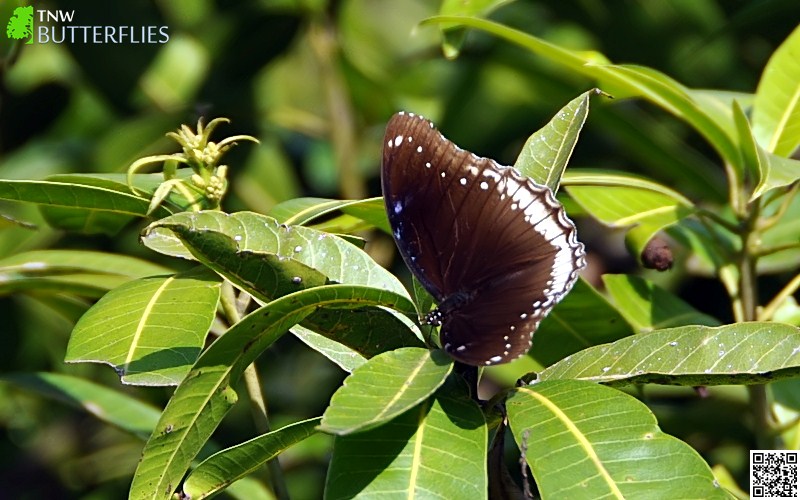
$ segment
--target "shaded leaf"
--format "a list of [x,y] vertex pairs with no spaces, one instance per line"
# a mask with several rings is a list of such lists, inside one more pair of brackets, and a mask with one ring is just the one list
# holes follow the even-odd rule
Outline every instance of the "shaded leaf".
[[[543,366],[547,366],[569,355],[595,345],[603,344],[625,337],[634,333],[631,327],[614,307],[599,293],[580,277],[573,289],[553,310],[541,323],[534,335],[532,348],[529,354]],[[592,310],[591,314],[585,313]]]
[[667,228],[666,232],[690,250],[690,257],[687,262],[687,266],[691,272],[704,276],[718,276],[732,297],[738,294],[739,278],[739,271],[735,263],[735,255],[740,245],[737,239],[714,222],[708,221],[702,222],[693,218],[687,218]]
[[782,378],[796,377],[800,372],[800,328],[786,324],[770,322],[752,322],[712,327],[695,325],[659,330],[622,339],[613,343],[590,348],[573,355],[551,366],[539,374],[540,380],[567,379],[580,379],[609,384],[656,383],[692,386],[705,385],[757,384]]
[[339,435],[345,435],[370,429],[383,424],[414,407],[436,391],[453,368],[452,360],[443,351],[415,348],[405,348],[381,354],[374,357],[354,371],[332,397],[330,404],[324,413],[320,429],[326,432]]
[[93,298],[99,298],[109,291],[129,282],[131,278],[121,275],[89,273],[71,273],[67,272],[48,275],[35,275],[12,273],[2,276],[3,280],[0,284],[0,294],[9,294],[23,292],[31,292],[38,293],[45,292],[49,294],[70,294]]
[[650,410],[635,398],[614,389],[582,381],[562,380],[541,383],[512,390],[506,403],[509,423],[518,445],[526,451],[526,459],[531,468],[542,498],[595,499],[600,498],[730,498],[716,482],[710,469],[696,451],[687,444],[662,432]]
[[126,394],[78,377],[53,373],[16,373],[0,375],[0,381],[85,411],[108,423],[144,439],[151,433],[158,420],[160,411],[156,408],[137,400]]
[[[56,208],[61,212],[50,212],[48,219],[56,223],[56,227],[78,230],[90,229],[109,234],[114,234],[133,217],[143,217],[147,213],[148,201],[130,194],[108,189],[61,182],[46,181],[0,180],[0,199],[29,202]],[[88,215],[84,211],[88,211],[99,218],[97,223],[91,226],[87,226]],[[166,209],[156,213],[160,218],[168,215]],[[58,223],[59,220],[64,221],[63,225]],[[68,219],[75,216],[73,222]]]
[[756,141],[751,130],[750,125],[744,111],[738,102],[734,100],[733,107],[733,116],[737,131],[740,152],[742,156],[742,161],[734,165],[738,179],[734,181],[736,186],[743,187],[746,193],[750,193],[761,181],[766,175],[768,167],[766,154]]

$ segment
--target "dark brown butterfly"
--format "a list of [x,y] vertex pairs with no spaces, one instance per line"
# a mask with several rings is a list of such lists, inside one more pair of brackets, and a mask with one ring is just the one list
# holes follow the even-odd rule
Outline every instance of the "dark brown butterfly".
[[455,359],[471,365],[489,365],[510,362],[529,351],[532,336],[539,323],[572,287],[585,263],[583,244],[577,241],[576,229],[549,188],[535,184],[511,168],[461,149],[436,130],[431,122],[415,114],[400,112],[392,117],[387,126],[383,147],[382,168],[382,185],[386,209],[396,243],[405,262],[419,281],[438,303],[438,308],[426,316],[427,323],[441,325],[440,338],[442,347]]

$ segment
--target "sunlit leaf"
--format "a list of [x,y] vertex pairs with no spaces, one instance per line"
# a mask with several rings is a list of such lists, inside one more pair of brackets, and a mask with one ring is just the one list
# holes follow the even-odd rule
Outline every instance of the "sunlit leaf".
[[607,291],[612,298],[618,311],[625,316],[628,322],[641,332],[656,329],[695,324],[710,326],[717,326],[721,323],[716,319],[698,311],[675,295],[649,281],[633,275],[621,275],[605,274],[602,278]]
[[115,368],[124,383],[140,385],[176,385],[184,377],[199,354],[216,313],[221,281],[212,273],[203,268],[171,276],[159,276],[137,279],[110,291],[81,318],[72,333],[65,358],[66,362],[96,362],[108,364]]
[[523,47],[547,60],[564,67],[576,73],[595,79],[598,87],[616,97],[638,97],[646,99],[689,123],[711,143],[725,161],[733,164],[739,160],[735,144],[732,138],[733,127],[731,123],[719,123],[714,120],[716,113],[708,113],[704,108],[704,102],[693,100],[687,89],[671,78],[650,68],[631,65],[618,65],[606,64],[604,56],[591,53],[568,50],[518,30],[490,21],[473,17],[459,16],[440,16],[427,19],[424,23],[452,25],[472,27],[487,32]]
[[[385,290],[408,297],[406,290],[398,280],[363,251],[338,237],[306,227],[280,225],[273,218],[246,212],[231,214],[210,211],[190,214],[178,214],[154,223],[147,229],[143,238],[145,244],[159,251],[176,255],[188,253],[264,303],[292,292],[321,285],[327,282],[358,284],[372,287],[375,300]],[[320,309],[303,320],[303,326],[357,351],[361,355],[367,357],[400,347],[422,345],[415,333],[416,328],[409,317],[416,317],[410,298],[400,313],[380,308]]]
[[572,100],[557,113],[550,122],[528,138],[514,166],[518,170],[538,184],[549,187],[553,192],[557,192],[560,181],[576,143],[589,111],[589,103],[591,96],[597,94],[597,90],[591,90]]
[[580,170],[566,173],[563,179],[567,192],[590,214],[601,222],[611,227],[625,228],[631,227],[627,237],[635,255],[640,255],[648,241],[659,231],[678,222],[695,212],[694,204],[678,193],[657,183],[631,175],[615,173]]
[[772,55],[766,66],[759,83],[753,108],[753,131],[760,145],[770,152],[782,157],[789,157],[800,144],[800,27],[797,27]]
[[523,449],[542,498],[594,499],[599,498],[730,498],[716,482],[710,469],[697,452],[687,444],[662,432],[649,409],[633,397],[608,387],[576,380],[563,380],[541,383],[514,389],[507,401],[508,420],[518,446]]
[[207,498],[224,489],[233,482],[256,470],[268,461],[276,457],[282,452],[294,444],[316,433],[320,418],[314,418],[293,424],[257,437],[235,446],[219,451],[205,460],[193,470],[183,485],[183,492],[188,498],[197,499]]
[[332,397],[330,404],[325,412],[320,428],[326,432],[340,435],[344,435],[362,431],[381,425],[416,406],[438,389],[452,369],[453,365],[452,360],[441,351],[416,348],[407,348],[389,352],[376,356],[354,371]]
[[326,483],[326,497],[331,498],[396,498],[433,498],[484,499],[487,493],[486,455],[487,451],[487,429],[481,410],[471,398],[464,383],[451,377],[430,399],[383,425],[368,431],[336,437]]
[[375,301],[373,288],[348,285],[331,285],[300,291],[277,299],[247,315],[206,349],[175,391],[145,447],[130,490],[130,499],[169,498],[197,454],[238,398],[232,386],[238,381],[245,368],[289,329],[300,322],[319,307],[352,304],[371,304],[392,307],[403,301],[403,297],[384,291]]
[[660,330],[625,338],[609,344],[589,348],[562,360],[539,374],[540,380],[569,379],[581,379],[610,384],[653,383],[694,386],[703,385],[757,384],[782,378],[796,377],[800,372],[800,328],[782,323],[735,323],[717,327],[693,325]]

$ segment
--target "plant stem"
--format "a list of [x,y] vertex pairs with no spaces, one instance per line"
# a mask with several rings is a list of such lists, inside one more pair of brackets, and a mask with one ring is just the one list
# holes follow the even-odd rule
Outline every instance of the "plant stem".
[[[758,202],[747,205],[748,212],[742,236],[742,246],[739,258],[739,269],[740,275],[739,296],[741,303],[741,307],[737,312],[735,308],[736,322],[748,322],[757,320],[757,303],[758,289],[756,265],[758,260],[756,240],[760,237],[756,229],[759,212]],[[751,410],[754,418],[754,429],[757,445],[762,449],[774,449],[776,445],[776,438],[772,432],[774,425],[766,385],[750,385],[748,389]]]
[[[249,397],[252,415],[256,430],[261,434],[270,432],[270,427],[266,400],[263,394],[257,370],[255,364],[251,363],[245,370],[243,375],[247,392]],[[234,325],[241,320],[241,312],[238,306],[240,302],[235,295],[233,285],[226,280],[222,285],[221,302],[222,309],[230,325]],[[282,470],[277,457],[267,462],[267,471],[266,482],[271,486],[276,497],[281,500],[288,500],[289,496]]]
[[330,117],[328,130],[339,170],[340,187],[343,198],[358,199],[366,197],[365,188],[357,170],[355,121],[353,117],[352,108],[338,65],[340,59],[336,35],[327,20],[321,18],[310,24],[308,37],[319,68],[322,83],[325,89],[328,111]]
[[[266,400],[261,389],[261,385],[258,373],[255,364],[251,364],[244,370],[244,378],[247,391],[251,404],[251,411],[257,431],[262,435],[271,431],[267,409]],[[270,480],[275,496],[281,500],[289,500],[288,491],[280,464],[277,457],[267,462]]]

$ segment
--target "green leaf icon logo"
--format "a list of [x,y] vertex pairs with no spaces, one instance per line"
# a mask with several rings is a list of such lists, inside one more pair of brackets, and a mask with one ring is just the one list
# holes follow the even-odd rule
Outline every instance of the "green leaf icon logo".
[[33,44],[33,29],[34,23],[33,10],[33,6],[16,7],[7,25],[7,38],[18,40],[28,38],[27,44]]

